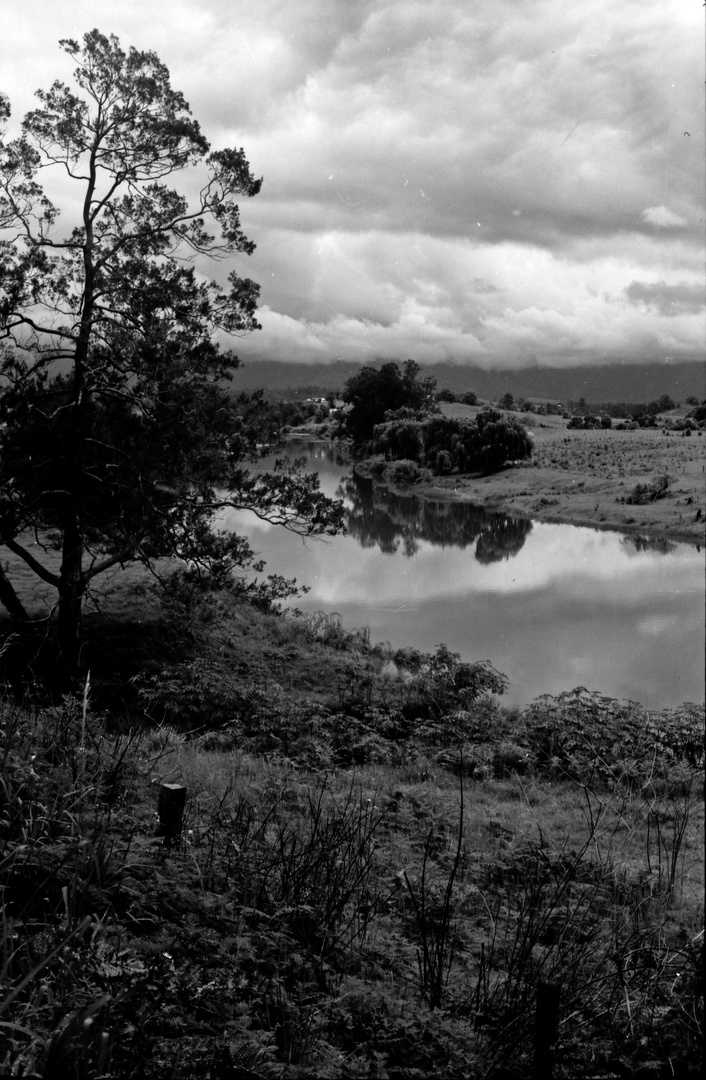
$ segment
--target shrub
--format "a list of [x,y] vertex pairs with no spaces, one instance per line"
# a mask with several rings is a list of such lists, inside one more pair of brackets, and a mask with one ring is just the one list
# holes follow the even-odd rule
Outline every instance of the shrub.
[[385,480],[391,483],[402,485],[415,483],[422,480],[431,479],[431,474],[428,469],[421,467],[414,461],[407,459],[401,459],[387,464],[383,475]]
[[523,775],[528,772],[531,762],[529,750],[515,742],[508,740],[502,740],[495,749],[493,764],[495,776],[500,779],[508,777],[514,774]]
[[668,496],[671,479],[667,474],[657,475],[649,484],[638,484],[634,487],[632,492],[624,500],[626,504],[635,505],[644,505]]
[[435,416],[419,419],[408,417],[390,419],[374,428],[373,450],[387,459],[413,461],[432,470],[435,474],[447,474],[456,469],[462,472],[481,471],[487,474],[499,470],[506,462],[531,457],[533,441],[518,418],[508,417],[496,410],[487,409],[479,412],[474,420]]

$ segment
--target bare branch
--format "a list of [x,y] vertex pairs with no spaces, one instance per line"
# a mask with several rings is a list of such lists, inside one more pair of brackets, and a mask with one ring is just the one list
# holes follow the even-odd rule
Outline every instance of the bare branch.
[[11,551],[21,559],[33,572],[37,576],[42,580],[58,589],[60,582],[60,576],[52,573],[45,567],[28,551],[13,538],[4,535],[0,535],[1,542]]

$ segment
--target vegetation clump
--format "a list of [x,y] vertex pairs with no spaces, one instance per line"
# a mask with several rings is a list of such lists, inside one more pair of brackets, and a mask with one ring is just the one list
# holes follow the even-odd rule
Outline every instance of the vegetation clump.
[[624,402],[605,402],[598,404],[589,404],[583,397],[578,401],[568,401],[568,407],[575,417],[580,419],[597,414],[604,414],[613,419],[617,418],[633,420],[641,426],[652,426],[657,415],[666,413],[676,408],[676,404],[669,394],[662,394],[659,398],[646,403]]
[[347,381],[343,393],[343,400],[348,407],[341,417],[339,434],[350,441],[358,454],[373,436],[375,426],[389,417],[402,411],[405,415],[422,417],[439,409],[434,395],[436,381],[432,378],[420,378],[420,365],[408,359],[401,370],[395,362],[386,363],[379,369],[366,366]]
[[478,412],[474,420],[431,415],[421,420],[406,417],[390,419],[374,428],[371,450],[391,460],[407,459],[416,462],[419,467],[428,469],[435,475],[478,472],[487,475],[497,471],[509,462],[530,458],[532,451],[532,441],[523,423],[496,410],[486,409]]
[[[395,363],[387,363],[380,369],[365,367],[347,382],[343,396],[349,407],[340,420],[338,435],[349,440],[357,460],[382,457],[384,461],[397,463],[393,469],[396,482],[415,481],[424,477],[421,469],[438,476],[459,472],[481,472],[486,475],[498,470],[508,462],[528,458],[532,450],[532,442],[524,425],[517,419],[495,409],[481,409],[473,420],[453,418],[439,413],[439,403],[453,400],[449,392],[434,393],[434,379],[419,379],[419,366],[408,359],[402,373]],[[477,401],[475,394],[467,399]]]
[[633,505],[644,505],[648,503],[668,497],[670,493],[669,489],[672,481],[668,474],[664,474],[655,477],[651,482],[646,484],[638,483],[633,489],[630,494],[623,499],[626,504]]
[[610,429],[612,426],[612,419],[606,412],[600,415],[588,414],[584,416],[572,416],[567,425],[567,429],[585,430],[604,429]]
[[[417,1075],[533,1076],[535,1011],[540,982],[561,988],[556,1076],[624,1076],[641,1070],[697,1076],[702,1063],[703,807],[703,709],[694,705],[656,713],[579,688],[517,709],[499,705],[506,679],[486,662],[467,664],[443,645],[430,655],[370,643],[367,632],[346,633],[336,617],[278,615],[267,603],[181,575],[149,614],[140,593],[131,594],[146,619],[131,635],[140,675],[116,694],[116,650],[100,639],[117,631],[106,614],[92,629],[94,669],[76,693],[53,700],[38,686],[0,703],[0,884],[4,905],[0,978],[0,1059],[4,1075],[80,1076],[89,1080],[236,1076],[405,1079]],[[156,833],[157,790],[162,782],[185,785],[188,797],[181,836],[170,845]],[[147,664],[140,640],[150,620],[168,649]]]

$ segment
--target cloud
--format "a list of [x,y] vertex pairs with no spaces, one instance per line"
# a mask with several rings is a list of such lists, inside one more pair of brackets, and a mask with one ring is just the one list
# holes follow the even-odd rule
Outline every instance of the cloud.
[[[636,360],[703,353],[703,326],[679,288],[695,288],[703,273],[704,142],[701,91],[703,68],[699,9],[677,0],[587,0],[579,6],[552,0],[523,5],[511,0],[438,0],[433,4],[411,0],[262,0],[169,0],[124,0],[119,7],[91,0],[49,6],[42,0],[6,0],[0,52],[1,87],[11,95],[16,120],[33,104],[30,90],[70,76],[71,64],[57,48],[58,37],[78,36],[94,26],[118,34],[123,44],[157,51],[215,146],[243,145],[256,174],[265,176],[262,193],[241,208],[245,229],[258,245],[254,257],[237,268],[262,284],[263,331],[237,349],[243,356],[310,360],[400,358],[471,360],[497,366],[551,358],[557,364],[630,355]],[[639,282],[674,290],[666,305],[639,289]]]
[[652,283],[633,281],[625,291],[629,301],[637,306],[642,305],[655,311],[661,315],[674,317],[683,314],[696,314],[703,313],[706,303],[704,283],[694,284],[683,282],[676,285],[668,285],[663,281]]
[[[485,244],[465,238],[433,237],[375,231],[358,234],[340,230],[319,236],[267,230],[249,268],[263,285],[262,332],[239,343],[238,352],[245,359],[279,357],[298,362],[349,360],[372,363],[383,358],[410,358],[427,362],[470,362],[488,367],[525,363],[582,364],[599,354],[655,359],[696,350],[703,339],[703,320],[697,307],[688,307],[687,298],[698,299],[701,271],[696,254],[687,247],[674,255],[675,301],[667,320],[659,306],[640,304],[634,288],[636,264],[658,278],[662,257],[657,241],[640,237],[617,256],[607,242],[576,247],[570,255],[516,243]],[[259,257],[275,274],[267,279],[259,274]],[[291,275],[292,263],[302,269]]]
[[642,213],[642,220],[648,224],[653,225],[659,228],[680,228],[686,226],[688,223],[687,219],[675,213],[666,206],[662,205],[646,208]]
[[[643,207],[652,204],[667,174],[682,217],[691,217],[702,193],[694,186],[687,192],[679,164],[696,150],[692,145],[672,145],[670,110],[675,95],[689,99],[688,86],[679,85],[667,96],[658,73],[664,70],[667,45],[679,52],[677,31],[657,32],[655,10],[612,12],[604,30],[595,29],[605,18],[605,5],[594,3],[574,14],[546,0],[526,12],[514,5],[481,3],[469,17],[460,4],[380,4],[356,34],[343,36],[332,63],[311,73],[305,84],[282,100],[275,127],[263,136],[278,152],[263,171],[270,176],[272,201],[312,202],[324,210],[328,227],[369,228],[383,218],[386,227],[456,235],[481,221],[488,243],[515,237],[554,246],[566,237],[641,228]],[[687,114],[694,118],[700,108],[694,93]]]

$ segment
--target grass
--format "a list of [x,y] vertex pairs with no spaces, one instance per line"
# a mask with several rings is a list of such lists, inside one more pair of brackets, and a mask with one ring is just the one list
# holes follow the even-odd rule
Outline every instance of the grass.
[[[370,645],[364,634],[346,635],[333,618],[294,619],[253,608],[229,594],[172,589],[168,601],[145,591],[145,582],[134,577],[102,599],[102,611],[89,619],[90,682],[53,701],[29,681],[22,701],[7,693],[2,703],[0,814],[0,1060],[3,1075],[86,1078],[271,1077],[532,1077],[535,1015],[540,984],[559,985],[560,1010],[555,1077],[697,1076],[703,1063],[703,706],[653,713],[582,690],[510,710],[500,704],[501,677],[486,666],[464,665],[446,649],[429,657]],[[172,847],[157,836],[157,793],[162,782],[184,784],[188,797],[180,840]]]
[[[532,459],[488,478],[451,477],[434,479],[434,488],[475,503],[542,520],[557,521],[638,532],[697,543],[704,541],[706,438],[696,433],[687,438],[676,432],[665,434],[662,428],[630,430],[567,430],[566,421],[554,416],[537,416],[525,413],[534,441]],[[670,477],[668,497],[636,506],[625,505],[625,500],[637,485],[651,485],[656,477]],[[444,406],[444,412],[451,408],[475,411],[466,406]]]

